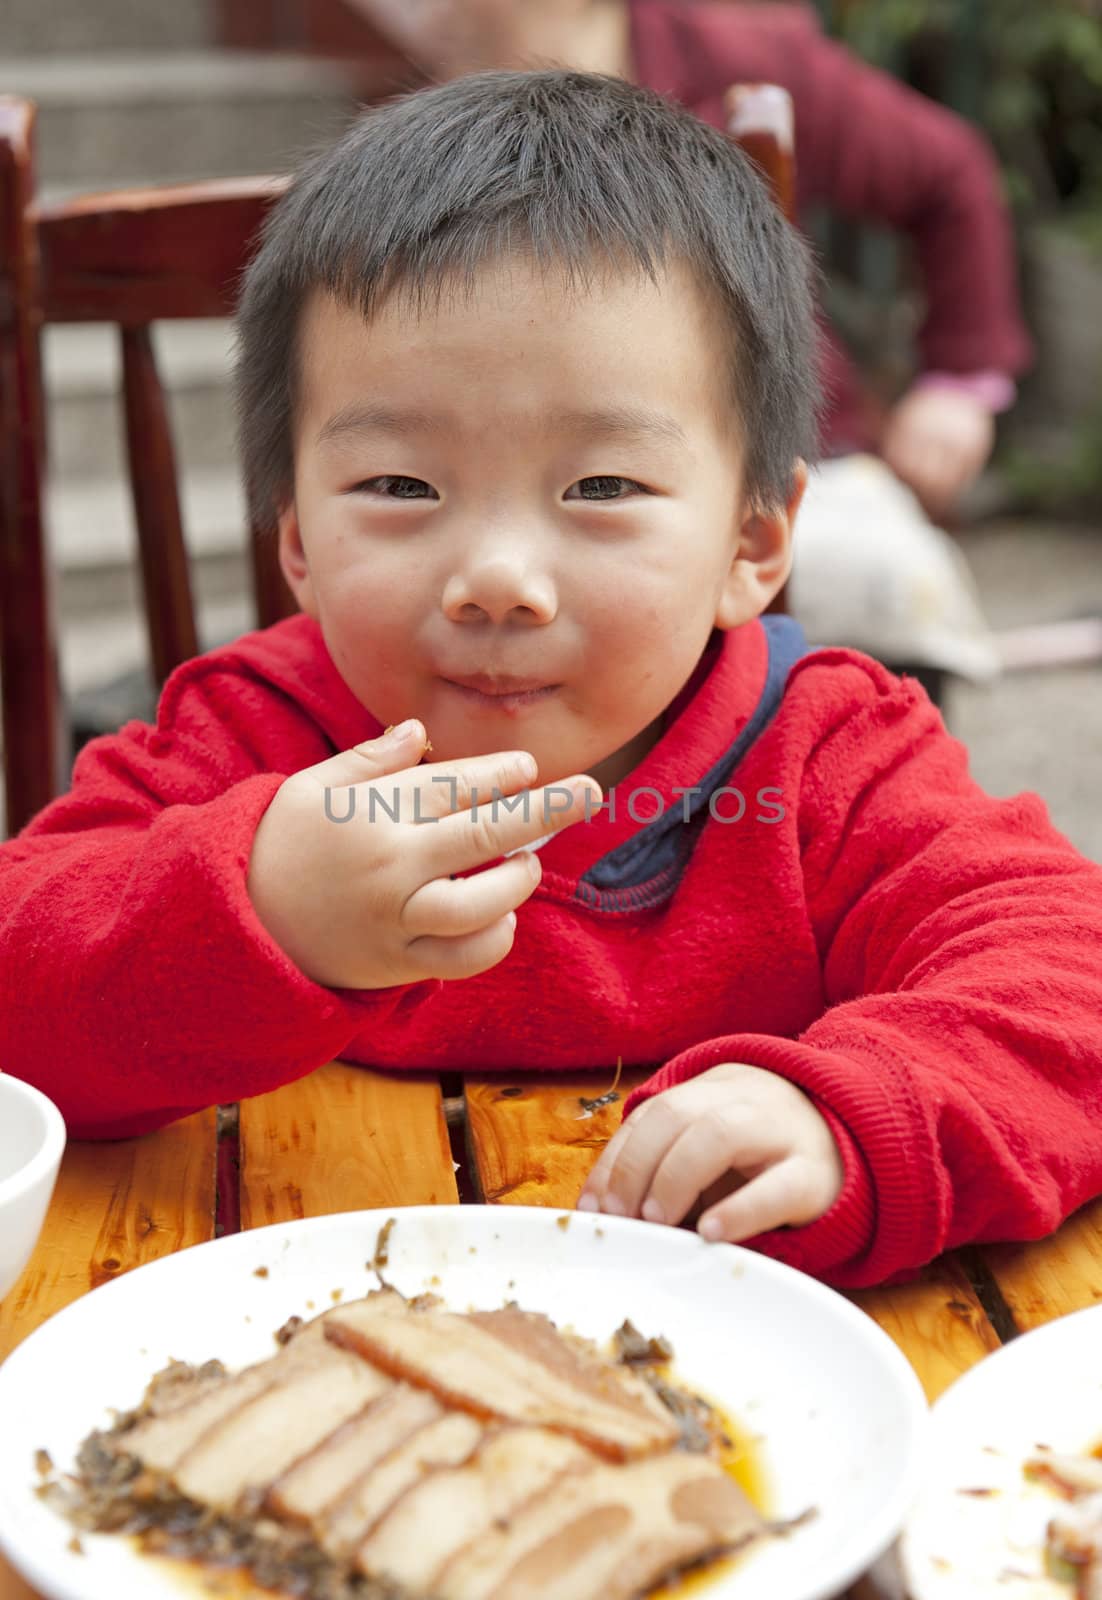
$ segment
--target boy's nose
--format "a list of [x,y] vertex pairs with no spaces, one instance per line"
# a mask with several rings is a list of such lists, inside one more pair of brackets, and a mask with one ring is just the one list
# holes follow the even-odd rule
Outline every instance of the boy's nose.
[[487,619],[498,624],[506,620],[525,621],[534,624],[550,622],[556,614],[557,604],[554,586],[549,576],[508,557],[500,555],[471,563],[466,569],[453,573],[446,584],[442,601],[443,610],[450,620],[465,622]]

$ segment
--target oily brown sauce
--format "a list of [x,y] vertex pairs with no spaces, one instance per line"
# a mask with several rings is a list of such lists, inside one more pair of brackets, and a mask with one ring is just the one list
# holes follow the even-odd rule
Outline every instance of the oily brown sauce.
[[[763,1439],[739,1423],[720,1406],[714,1407],[730,1446],[722,1452],[722,1464],[760,1513],[766,1516],[772,1513],[771,1499],[763,1456]],[[737,1553],[708,1564],[650,1592],[647,1600],[688,1600],[692,1597],[703,1597],[717,1580],[731,1572],[743,1556]],[[697,1388],[696,1393],[707,1399]]]
[[[142,1553],[144,1559],[156,1565],[164,1575],[179,1583],[182,1589],[196,1600],[215,1600],[219,1595],[228,1600],[283,1600],[288,1598],[278,1592],[260,1588],[246,1569],[207,1566],[199,1562]],[[140,1551],[140,1545],[135,1540],[135,1545]]]

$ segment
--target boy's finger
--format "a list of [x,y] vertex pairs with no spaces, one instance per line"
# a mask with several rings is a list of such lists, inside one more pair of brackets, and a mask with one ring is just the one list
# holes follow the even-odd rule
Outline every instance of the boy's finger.
[[[596,1211],[600,1209],[607,1190],[609,1177],[616,1158],[628,1136],[630,1123],[622,1121],[620,1126],[610,1138],[587,1176],[577,1203],[577,1209]],[[632,1121],[643,1115],[645,1105],[635,1112]]]
[[[413,837],[418,850],[418,868],[424,878],[446,876],[485,864],[592,816],[602,793],[592,780],[580,775],[558,784],[494,800],[489,789],[471,810],[458,811],[417,829]],[[545,800],[549,788],[555,791],[548,804]]]
[[616,1215],[637,1216],[658,1166],[670,1147],[683,1132],[686,1123],[671,1092],[655,1097],[638,1108],[611,1139],[582,1194],[596,1198],[600,1210]]
[[759,1169],[775,1142],[761,1128],[760,1118],[752,1118],[739,1106],[717,1105],[706,1115],[694,1119],[663,1155],[641,1204],[641,1214],[646,1221],[675,1224],[682,1220],[701,1194],[733,1168],[745,1174]]
[[515,796],[536,780],[538,773],[537,764],[530,753],[520,748],[447,761],[423,763],[402,774],[400,788],[403,808],[395,820],[406,822],[470,813],[471,809],[491,800],[495,792],[501,796]]
[[529,851],[523,852],[475,876],[454,881],[443,878],[435,878],[420,886],[407,900],[400,914],[400,927],[411,938],[427,935],[454,938],[477,932],[519,907],[533,892],[540,880],[542,870],[538,855]]
[[516,925],[516,913],[512,912],[473,934],[456,938],[425,936],[413,940],[406,948],[407,963],[418,976],[453,980],[471,977],[488,970],[501,961],[511,951]]
[[[419,764],[427,742],[423,723],[414,719],[303,770],[323,789],[339,789],[373,783],[376,791],[373,798],[361,793],[356,802],[355,816],[399,823],[425,821],[469,809],[473,799],[498,793],[511,796],[535,780],[538,770],[534,759],[527,750],[508,750],[447,762]],[[348,803],[339,806],[341,816],[350,815]]]
[[413,719],[302,770],[299,776],[309,776],[323,788],[340,788],[368,782],[391,773],[403,772],[408,768],[415,768],[427,743],[424,727],[420,721]]
[[737,1243],[780,1227],[812,1220],[806,1213],[806,1175],[801,1172],[802,1163],[793,1157],[768,1168],[737,1191],[701,1215],[696,1230],[707,1239]]

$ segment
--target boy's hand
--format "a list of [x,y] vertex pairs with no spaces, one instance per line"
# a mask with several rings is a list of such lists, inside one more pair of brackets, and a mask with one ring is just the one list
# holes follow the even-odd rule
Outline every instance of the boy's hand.
[[737,1242],[785,1225],[803,1225],[816,1220],[830,1208],[843,1188],[842,1156],[824,1118],[801,1090],[777,1074],[751,1065],[723,1063],[642,1103],[613,1136],[588,1178],[577,1206],[676,1225],[704,1194],[708,1203],[697,1228],[705,1238]]
[[[255,911],[269,933],[306,976],[322,986],[375,989],[436,977],[452,979],[474,975],[496,965],[512,948],[516,908],[530,896],[542,876],[538,855],[527,850],[469,878],[450,881],[451,874],[478,867],[585,816],[585,790],[594,790],[592,805],[602,798],[598,785],[581,775],[564,781],[545,803],[546,789],[534,789],[513,811],[492,803],[493,795],[516,796],[536,779],[535,761],[521,750],[438,764],[417,765],[427,740],[419,721],[403,739],[388,733],[291,776],[280,787],[256,830],[246,882]],[[566,788],[578,796],[568,806]]]

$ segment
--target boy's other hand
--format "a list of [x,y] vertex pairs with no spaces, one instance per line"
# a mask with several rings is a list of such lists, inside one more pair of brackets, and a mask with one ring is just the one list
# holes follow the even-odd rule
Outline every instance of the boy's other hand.
[[775,1073],[750,1065],[725,1062],[640,1104],[610,1140],[583,1188],[577,1207],[676,1225],[705,1197],[705,1207],[696,1226],[703,1237],[735,1243],[785,1225],[807,1225],[825,1214],[840,1194],[844,1176],[842,1156],[825,1120],[805,1093]]
[[913,389],[901,399],[888,416],[879,450],[886,464],[914,491],[933,520],[945,517],[987,464],[995,442],[995,423],[990,410],[972,396],[950,389],[934,387]]
[[[535,760],[525,751],[508,751],[439,764],[417,765],[427,743],[422,723],[416,722],[351,749],[291,776],[281,786],[257,827],[246,884],[258,917],[272,937],[308,978],[326,987],[376,989],[433,978],[462,979],[493,967],[512,949],[516,908],[530,896],[542,876],[538,855],[521,848],[586,816],[586,790],[592,791],[591,808],[603,799],[595,781],[580,774],[549,787],[531,789],[508,810],[500,797],[521,796],[537,776]],[[521,851],[491,868],[452,882],[451,875],[478,867],[516,849]]]

